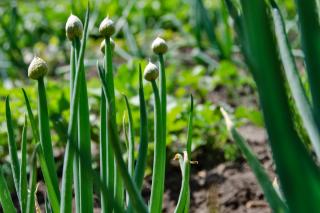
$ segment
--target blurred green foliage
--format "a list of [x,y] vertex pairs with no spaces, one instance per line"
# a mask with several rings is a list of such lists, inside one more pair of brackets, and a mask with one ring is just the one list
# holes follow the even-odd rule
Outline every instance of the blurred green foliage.
[[[218,0],[176,0],[166,1],[144,0],[121,0],[117,1],[105,0],[91,0],[92,16],[89,28],[89,38],[85,61],[88,79],[89,99],[92,128],[92,140],[98,143],[98,121],[100,84],[96,72],[95,64],[97,59],[103,60],[99,48],[101,40],[98,31],[98,23],[108,14],[116,23],[117,33],[114,39],[116,43],[115,56],[115,81],[119,110],[118,123],[121,124],[125,108],[122,93],[127,95],[132,106],[135,132],[139,130],[138,89],[138,64],[145,65],[149,57],[154,60],[150,46],[153,39],[159,34],[168,41],[169,51],[165,58],[167,67],[168,107],[168,146],[170,153],[180,152],[186,141],[188,98],[191,92],[195,99],[195,108],[193,150],[205,145],[224,149],[228,159],[234,159],[237,152],[235,147],[229,143],[226,129],[218,108],[222,106],[232,110],[240,125],[249,122],[258,126],[263,126],[263,119],[258,109],[254,82],[248,74],[239,54],[239,48],[234,41],[234,32],[224,5]],[[10,94],[16,136],[22,133],[23,115],[26,111],[20,87],[25,87],[34,110],[36,101],[35,84],[26,78],[26,68],[35,53],[49,62],[50,74],[47,80],[47,91],[52,130],[54,134],[53,141],[59,146],[64,145],[66,136],[64,134],[68,118],[69,86],[68,81],[69,45],[64,32],[65,23],[71,12],[82,18],[87,4],[87,0],[59,0],[51,1],[43,0],[37,1],[1,0],[0,6],[0,48],[0,158],[7,155],[6,138],[6,129],[4,113],[4,100],[6,95]],[[289,23],[295,20],[295,10],[291,1],[285,0],[281,5],[288,8],[286,16]],[[152,125],[153,114],[150,109],[152,101],[152,88],[146,84],[145,89],[147,103],[149,107],[149,124]],[[296,28],[293,24],[289,30],[295,43]],[[299,48],[298,44],[294,47]]]

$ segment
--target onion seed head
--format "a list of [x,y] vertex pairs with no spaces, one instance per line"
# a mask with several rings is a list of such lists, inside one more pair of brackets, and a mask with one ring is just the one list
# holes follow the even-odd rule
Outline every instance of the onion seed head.
[[28,77],[32,79],[37,80],[45,76],[46,75],[48,71],[48,67],[46,62],[42,59],[41,58],[36,56],[32,61],[29,66],[28,71]]
[[67,38],[71,41],[76,38],[82,39],[83,29],[83,25],[80,19],[76,16],[71,14],[68,19],[66,23],[65,30],[66,30],[66,34]]
[[149,62],[145,68],[144,71],[144,79],[148,81],[153,81],[157,79],[159,74],[159,71],[156,65],[149,61]]
[[110,17],[106,17],[101,23],[99,27],[99,31],[102,36],[106,36],[110,37],[115,33],[115,29],[114,22],[110,19],[108,18]]
[[160,37],[157,37],[152,43],[151,47],[154,53],[159,54],[163,54],[167,52],[168,48],[168,47],[165,40]]

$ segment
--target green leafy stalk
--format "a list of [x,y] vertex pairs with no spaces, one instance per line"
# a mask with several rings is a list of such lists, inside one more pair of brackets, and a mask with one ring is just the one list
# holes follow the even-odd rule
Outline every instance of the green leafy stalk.
[[[70,120],[68,128],[68,140],[66,149],[65,153],[64,162],[62,182],[62,186],[61,207],[61,212],[67,212],[65,213],[71,212],[72,208],[72,168],[74,155],[77,148],[77,115],[78,115],[77,111],[79,104],[80,87],[81,81],[81,77],[80,73],[84,72],[83,65],[85,48],[86,44],[86,40],[88,28],[89,12],[89,5],[86,12],[86,15],[84,29],[84,37],[82,42],[78,59],[77,64],[76,73],[74,83],[73,93],[72,97],[71,102]],[[76,153],[77,155],[80,153]]]
[[11,198],[10,192],[9,192],[7,184],[2,172],[2,168],[0,166],[0,187],[2,192],[0,194],[0,202],[4,212],[8,212],[13,213],[17,212],[15,207],[14,206],[13,202]]
[[51,137],[50,133],[49,120],[47,104],[46,92],[45,89],[44,80],[45,79],[42,78],[38,79],[38,110],[39,120],[40,140],[41,146],[43,150],[44,153],[46,153],[44,157],[47,165],[50,177],[51,180],[54,188],[55,193],[57,196],[59,200],[60,198],[60,194],[59,190],[58,179],[56,171],[54,159],[52,147]]
[[[71,174],[69,175],[73,175],[74,184],[75,198],[76,208],[79,212],[80,210],[81,197],[80,192],[80,160],[78,155],[74,155],[73,164],[73,173],[75,174]],[[71,96],[70,100],[72,99],[72,95],[74,91],[75,80],[76,72],[77,72],[76,68],[80,52],[81,44],[79,38],[76,38],[72,40],[72,49],[74,50],[72,55],[73,59],[71,62],[71,68],[70,72],[71,76],[71,82],[72,86],[71,91]],[[78,142],[78,136],[80,133],[79,127],[77,130],[77,134],[75,134],[74,139],[74,140]],[[76,118],[76,122],[78,122],[80,116],[78,112],[78,117]],[[77,144],[76,148],[78,151],[79,147],[79,144]],[[70,112],[72,107],[70,103]],[[70,194],[70,198],[72,196],[71,192]]]
[[140,139],[139,152],[137,161],[135,169],[135,173],[134,176],[136,184],[139,190],[141,190],[144,176],[145,172],[147,155],[148,145],[148,126],[147,115],[146,104],[144,94],[141,65],[139,65],[139,87],[140,115]]
[[[115,99],[114,82],[113,74],[112,53],[112,49],[110,41],[110,37],[107,36],[105,39],[105,79],[107,83],[109,90],[104,92],[108,92],[107,96],[107,100],[108,104],[109,105],[113,108],[116,109]],[[110,136],[107,137],[109,137],[107,145],[108,167],[108,186],[111,192],[115,193],[116,200],[120,203],[124,201],[120,201],[121,196],[122,192],[122,186],[117,169],[116,168],[117,166],[114,159],[114,154],[112,149],[110,145]],[[107,120],[110,119],[115,125],[116,130],[117,132],[116,119],[116,112],[112,114],[111,113],[112,118],[108,118],[108,114],[107,116]],[[108,125],[110,124],[107,124],[107,128],[109,129]]]
[[36,125],[36,121],[35,119],[31,108],[29,99],[24,89],[22,87],[22,90],[24,97],[27,109],[28,115],[32,130],[33,134],[33,137],[36,139],[34,140],[36,143],[40,142],[39,132],[37,127]]
[[[107,145],[108,138],[107,119],[107,101],[104,92],[103,88],[101,88],[101,92],[100,113],[100,179],[106,186],[108,183],[108,170]],[[103,193],[105,192],[101,191],[101,206],[102,212],[111,212],[112,210],[111,205],[108,205],[107,201],[108,201],[107,197],[105,195],[110,195]],[[104,73],[105,72],[102,66],[97,62],[97,69]]]
[[28,192],[27,194],[27,173],[26,169],[27,165],[27,116],[25,116],[25,121],[22,134],[21,147],[21,161],[20,170],[19,187],[20,185],[19,191],[21,202],[21,212],[26,212]]
[[160,100],[159,91],[156,82],[152,81],[152,85],[153,89],[155,102],[154,121],[155,138],[154,155],[153,171],[152,180],[152,184],[150,202],[150,207],[149,205],[150,212],[161,212],[162,208],[162,198],[164,189],[165,167],[165,142],[163,137],[163,133],[162,110],[163,109]]
[[128,133],[129,135],[128,140],[129,144],[128,149],[128,170],[131,177],[133,177],[134,171],[134,136],[134,132],[133,121],[131,109],[128,100],[128,99],[124,94],[124,97],[128,113],[128,119],[129,129]]
[[[320,173],[319,169],[299,137],[294,126],[294,122],[290,113],[290,109],[280,62],[278,55],[273,32],[271,28],[270,18],[267,12],[267,7],[265,1],[255,0],[241,0],[243,15],[244,30],[247,44],[247,57],[249,66],[257,85],[260,101],[263,111],[265,123],[269,137],[274,160],[282,189],[285,196],[289,210],[296,212],[313,212],[318,210],[318,199],[320,196],[320,182],[319,184]],[[308,194],[308,196],[301,196],[301,194]],[[296,174],[304,174],[302,176]]]
[[[80,85],[79,98],[78,121],[78,144],[80,152],[83,156],[81,156],[80,161],[79,167],[80,177],[80,187],[81,199],[80,204],[81,208],[81,212],[93,212],[93,197],[92,177],[87,174],[92,174],[91,159],[90,122],[89,119],[89,109],[88,100],[86,79],[84,71],[79,72],[81,84]],[[84,64],[82,62],[80,69],[84,70]]]
[[311,142],[313,146],[318,159],[320,159],[320,135],[318,130],[317,123],[313,115],[312,108],[310,104],[301,81],[298,70],[294,61],[290,45],[288,39],[286,35],[285,27],[283,19],[279,9],[274,1],[271,1],[272,5],[272,15],[274,23],[276,36],[279,47],[281,57],[288,83],[290,88],[298,110],[301,116],[303,123],[310,138]]
[[297,12],[299,16],[300,29],[301,33],[301,41],[305,56],[305,60],[306,64],[312,99],[314,113],[316,117],[318,124],[320,124],[320,93],[319,89],[320,75],[320,60],[317,58],[320,54],[320,37],[319,14],[317,8],[317,4],[316,0],[302,1],[304,0],[295,0],[297,8]]
[[288,210],[286,206],[278,195],[273,186],[267,174],[267,173],[245,140],[238,132],[230,118],[226,112],[223,108],[220,108],[221,112],[223,115],[227,125],[229,131],[232,137],[237,144],[247,161],[252,170],[257,178],[258,181],[261,186],[265,196],[270,205],[274,212],[288,212]]
[[[117,165],[118,170],[120,174],[126,189],[127,189],[130,198],[130,202],[132,203],[134,209],[138,212],[144,213],[148,212],[148,210],[136,186],[130,176],[125,163],[122,157],[122,154],[120,144],[120,140],[116,129],[116,125],[111,119],[114,114],[115,113],[113,108],[112,107],[111,103],[109,104],[108,96],[109,92],[109,85],[107,83],[103,72],[99,69],[99,75],[104,91],[104,93],[108,102],[107,111],[108,109],[108,125],[110,137],[110,142],[109,142],[115,155],[114,155]],[[116,201],[118,204],[117,200]]]
[[9,96],[7,96],[6,101],[6,115],[7,127],[8,137],[9,153],[11,162],[11,166],[15,188],[19,198],[20,203],[21,201],[19,192],[20,186],[19,188],[20,166],[17,154],[17,149],[14,135],[12,119],[11,115],[10,102]]
[[192,135],[193,115],[193,98],[191,95],[191,102],[189,116],[188,128],[187,141],[187,151],[184,152],[183,163],[181,167],[182,169],[182,182],[181,189],[177,205],[175,211],[175,213],[183,213],[185,209],[185,208],[189,208],[187,201],[189,196],[190,190],[189,182],[190,178],[190,168],[191,158],[190,160],[191,154]]
[[53,182],[51,179],[50,172],[48,167],[45,160],[45,155],[41,147],[42,146],[37,146],[37,150],[38,156],[40,163],[42,171],[42,175],[43,175],[45,181],[48,194],[48,196],[52,209],[54,213],[58,213],[60,212],[59,201],[58,195],[56,194]]
[[34,213],[35,211],[35,198],[37,179],[37,166],[36,149],[35,149],[31,157],[30,175],[29,184],[29,191],[27,203],[27,208],[26,212],[29,213]]

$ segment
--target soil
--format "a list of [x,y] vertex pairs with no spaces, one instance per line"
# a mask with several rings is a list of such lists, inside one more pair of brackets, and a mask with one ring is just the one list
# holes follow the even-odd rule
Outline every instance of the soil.
[[[190,212],[199,213],[213,213],[218,212],[229,213],[233,212],[242,213],[269,213],[271,211],[266,201],[254,175],[243,158],[233,162],[219,162],[222,158],[222,153],[212,152],[212,155],[207,155],[211,152],[207,150],[200,150],[200,152],[206,153],[206,155],[195,153],[198,157],[199,165],[193,165],[191,180],[191,205]],[[271,178],[274,178],[273,166],[266,143],[267,139],[265,132],[263,129],[249,125],[238,129],[241,133],[248,141],[250,145],[268,172]],[[164,212],[173,212],[179,194],[181,177],[179,168],[177,162],[171,162],[166,177],[166,187],[164,207]]]

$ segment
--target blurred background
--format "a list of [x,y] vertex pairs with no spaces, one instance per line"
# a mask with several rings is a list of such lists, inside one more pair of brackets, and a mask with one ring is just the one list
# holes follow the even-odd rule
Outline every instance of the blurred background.
[[[235,145],[229,139],[225,125],[219,110],[220,105],[231,111],[235,118],[237,126],[242,126],[255,141],[259,139],[265,142],[266,138],[263,132],[263,119],[258,106],[258,99],[254,82],[247,69],[225,3],[219,0],[108,0],[90,0],[91,13],[89,28],[89,36],[85,57],[91,117],[92,153],[98,153],[99,131],[99,101],[100,85],[96,69],[96,61],[104,59],[99,47],[102,40],[99,34],[98,27],[103,18],[108,15],[116,24],[116,34],[113,38],[116,44],[114,56],[115,76],[118,110],[118,124],[122,123],[125,106],[124,100],[121,94],[126,94],[132,106],[135,132],[139,133],[138,86],[138,66],[140,62],[143,69],[149,59],[157,61],[149,46],[158,35],[167,41],[169,50],[165,57],[167,75],[168,103],[168,136],[167,140],[168,160],[169,165],[174,154],[183,150],[186,142],[187,115],[190,93],[195,97],[195,113],[193,143],[193,159],[200,161],[193,172],[197,178],[201,178],[202,172],[206,173],[220,164],[231,162],[236,165],[243,162]],[[20,136],[23,123],[23,115],[26,111],[21,89],[25,87],[36,115],[36,83],[27,78],[27,68],[34,55],[40,56],[48,62],[49,72],[46,83],[51,125],[56,158],[61,158],[66,140],[66,130],[69,113],[69,70],[70,44],[65,35],[65,23],[71,13],[76,14],[83,22],[87,0],[0,0],[0,162],[6,164],[8,151],[4,106],[4,98],[10,93],[16,135]],[[278,1],[286,20],[290,41],[295,49],[294,53],[297,59],[301,58],[300,47],[297,31],[296,16],[293,0]],[[146,83],[145,90],[148,104],[151,132],[153,122],[151,87]],[[94,167],[98,168],[98,154],[93,154]],[[178,174],[179,170],[173,164],[171,169]],[[262,193],[253,196],[263,200]],[[154,146],[150,143],[149,148],[151,154]],[[170,180],[168,188],[180,186],[170,186]],[[150,133],[150,142],[153,138]]]

